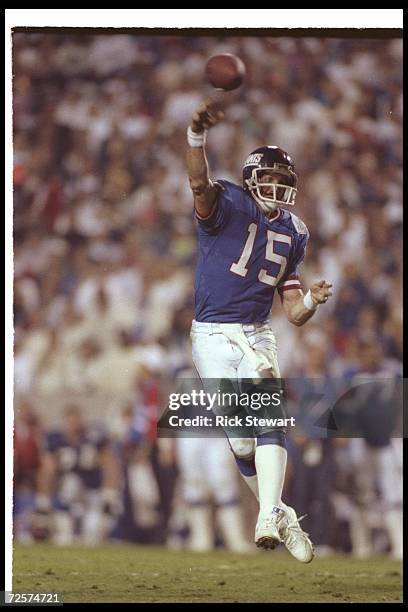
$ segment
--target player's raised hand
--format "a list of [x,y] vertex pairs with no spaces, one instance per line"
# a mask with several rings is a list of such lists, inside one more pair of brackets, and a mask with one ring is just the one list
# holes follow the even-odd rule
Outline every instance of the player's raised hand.
[[209,129],[214,126],[222,120],[225,114],[217,107],[217,103],[212,98],[208,98],[196,109],[192,116],[191,128],[193,132],[200,133],[207,129]]
[[328,298],[332,295],[332,284],[328,283],[324,280],[316,282],[311,286],[310,290],[313,301],[317,304],[321,304],[327,302]]

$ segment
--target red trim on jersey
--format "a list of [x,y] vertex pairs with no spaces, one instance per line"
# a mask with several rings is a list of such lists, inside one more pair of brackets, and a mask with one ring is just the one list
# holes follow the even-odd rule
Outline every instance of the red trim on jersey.
[[284,285],[278,288],[278,292],[281,293],[284,291],[292,289],[301,289],[301,284],[299,283],[296,284]]

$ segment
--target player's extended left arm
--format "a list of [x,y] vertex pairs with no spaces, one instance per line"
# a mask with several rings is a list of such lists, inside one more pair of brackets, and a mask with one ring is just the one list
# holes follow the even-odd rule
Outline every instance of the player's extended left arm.
[[324,304],[332,294],[332,284],[327,283],[324,279],[313,284],[310,289],[305,295],[301,289],[292,289],[282,292],[282,306],[289,321],[296,326],[301,326],[311,318],[320,304]]

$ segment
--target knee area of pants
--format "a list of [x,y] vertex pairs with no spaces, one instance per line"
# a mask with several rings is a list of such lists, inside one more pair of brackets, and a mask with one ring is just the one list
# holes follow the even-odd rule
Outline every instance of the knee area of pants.
[[230,439],[230,444],[233,452],[235,456],[241,459],[250,459],[254,456],[255,452],[255,441],[253,440],[234,439]]

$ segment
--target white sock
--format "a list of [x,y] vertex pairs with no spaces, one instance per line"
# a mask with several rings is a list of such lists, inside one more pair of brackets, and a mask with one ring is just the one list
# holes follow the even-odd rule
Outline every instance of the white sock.
[[[252,476],[244,476],[242,473],[241,475],[256,498],[259,503],[259,494],[258,479],[257,474],[256,474]],[[281,499],[278,505],[282,508],[286,510],[287,506]]]
[[391,554],[393,558],[400,560],[403,558],[403,511],[397,508],[395,509],[389,509],[384,512],[385,523],[388,533],[391,545]]
[[237,552],[247,552],[252,549],[245,536],[244,525],[241,508],[237,505],[218,507],[217,514],[217,520],[227,549]]
[[269,514],[274,506],[280,506],[281,498],[285,475],[287,458],[287,450],[280,446],[275,444],[256,446],[255,461],[259,491],[260,514]]
[[187,518],[190,531],[190,535],[188,545],[188,549],[196,551],[207,551],[212,549],[214,545],[214,537],[212,524],[210,507],[206,505],[201,506],[192,506],[188,508]]
[[246,476],[242,474],[241,474],[251,491],[259,502],[259,496],[258,479],[257,474],[250,476]]

